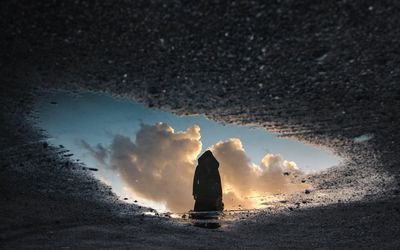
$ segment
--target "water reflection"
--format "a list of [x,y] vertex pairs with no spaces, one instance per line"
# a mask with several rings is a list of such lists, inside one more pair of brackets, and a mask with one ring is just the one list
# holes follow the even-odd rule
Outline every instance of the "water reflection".
[[221,227],[220,219],[223,217],[223,212],[215,211],[205,211],[201,212],[191,211],[189,213],[189,218],[190,218],[193,225],[193,226],[210,229],[216,229],[220,227]]
[[109,96],[90,93],[82,93],[75,95],[63,92],[54,92],[45,94],[36,108],[40,118],[39,126],[48,131],[51,145],[61,145],[72,152],[70,157],[83,163],[82,169],[92,170],[95,176],[112,187],[113,191],[127,202],[134,201],[139,205],[154,207],[160,212],[170,211],[175,212],[187,211],[193,207],[193,200],[191,192],[196,160],[200,154],[209,148],[220,164],[219,170],[222,181],[222,192],[226,209],[247,209],[257,207],[261,202],[256,197],[305,189],[307,187],[300,175],[311,169],[317,170],[338,164],[339,159],[326,151],[297,142],[280,138],[275,134],[245,126],[226,125],[209,120],[202,116],[181,117],[157,110],[149,109],[140,104],[128,100],[115,98]]
[[197,221],[199,222],[194,222],[193,225],[197,227],[205,228],[210,229],[216,229],[221,227],[221,224],[218,222],[201,222]]

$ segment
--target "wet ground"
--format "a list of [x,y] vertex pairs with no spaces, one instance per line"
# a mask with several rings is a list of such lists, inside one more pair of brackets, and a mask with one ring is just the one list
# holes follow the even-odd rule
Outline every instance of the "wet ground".
[[[0,165],[0,246],[4,248],[71,248],[75,247],[170,248],[333,248],[399,248],[399,218],[399,118],[400,96],[399,73],[400,7],[397,1],[337,1],[328,3],[317,1],[204,2],[90,1],[61,2],[55,1],[3,1],[0,7],[2,32],[1,46]],[[237,221],[230,226],[212,230],[185,225],[170,219],[143,215],[144,209],[118,202],[109,189],[95,180],[87,171],[72,163],[57,149],[45,145],[43,132],[32,126],[31,107],[39,91],[47,88],[86,89],[122,95],[176,113],[203,113],[213,119],[260,126],[306,142],[329,147],[348,161],[341,166],[309,177],[313,190],[287,200],[294,206],[273,215],[263,211],[251,218]],[[305,200],[318,205],[302,208],[294,205]],[[366,143],[355,139],[366,134],[373,135]]]

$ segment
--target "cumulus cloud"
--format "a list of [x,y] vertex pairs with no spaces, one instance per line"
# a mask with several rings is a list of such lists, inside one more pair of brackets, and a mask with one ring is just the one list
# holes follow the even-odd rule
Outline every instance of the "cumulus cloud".
[[135,193],[144,198],[164,203],[166,207],[174,211],[182,211],[183,208],[191,208],[193,201],[190,190],[196,157],[200,152],[201,148],[200,135],[200,128],[195,125],[182,132],[175,132],[171,127],[164,123],[159,123],[153,126],[143,125],[136,135],[136,141],[134,142],[128,137],[120,135],[115,136],[110,148],[110,162],[111,168],[119,173],[121,177],[126,183]]
[[[145,199],[163,203],[170,210],[176,212],[187,211],[193,207],[192,188],[193,176],[199,155],[202,149],[200,127],[195,125],[185,131],[175,132],[173,128],[164,123],[158,123],[154,125],[142,124],[134,140],[126,136],[120,135],[114,136],[112,144],[108,148],[98,145],[93,148],[84,141],[81,145],[88,150],[99,162],[109,167],[120,175],[126,186],[139,196]],[[282,157],[278,155],[267,154],[258,165],[251,162],[244,149],[240,139],[233,138],[226,141],[222,141],[215,144],[210,148],[216,158],[220,163],[220,170],[224,194],[223,199],[227,209],[237,208],[239,204],[245,207],[253,207],[255,201],[247,198],[256,195],[297,190],[303,187],[290,183],[292,176],[301,173],[294,162],[285,160],[282,164]],[[290,175],[284,175],[286,171]]]
[[227,208],[234,208],[240,205],[243,207],[252,207],[257,206],[258,200],[249,199],[249,197],[263,195],[269,193],[277,193],[290,192],[302,189],[304,185],[291,183],[293,176],[302,174],[295,162],[285,160],[282,165],[282,159],[280,155],[266,154],[259,165],[253,164],[247,156],[240,140],[235,137],[226,141],[219,142],[211,147],[211,150],[214,154],[216,158],[220,163],[220,169],[221,177],[225,191],[225,203]]
[[89,151],[90,154],[100,163],[104,165],[106,164],[106,158],[108,157],[108,153],[107,149],[100,144],[97,144],[94,148],[87,143],[86,141],[82,140],[79,143],[80,146]]

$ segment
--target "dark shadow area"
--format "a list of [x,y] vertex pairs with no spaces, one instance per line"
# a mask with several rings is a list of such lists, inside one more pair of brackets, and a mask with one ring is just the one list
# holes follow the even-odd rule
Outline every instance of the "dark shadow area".
[[195,200],[194,211],[190,211],[189,216],[193,221],[193,226],[211,229],[215,229],[220,227],[222,225],[218,222],[221,211],[223,211],[224,205],[222,201],[222,191],[220,174],[218,170],[219,166],[219,163],[209,149],[199,157],[193,181],[193,196]]
[[208,150],[199,157],[198,161],[198,165],[195,172],[193,183],[193,196],[195,200],[194,211],[222,211],[224,207],[222,200],[222,193],[221,180],[220,175],[218,170],[219,162],[215,158],[210,150]]

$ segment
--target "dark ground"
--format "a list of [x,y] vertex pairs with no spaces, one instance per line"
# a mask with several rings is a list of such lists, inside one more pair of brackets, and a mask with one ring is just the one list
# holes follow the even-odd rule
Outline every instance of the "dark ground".
[[[0,248],[116,247],[129,248],[228,248],[399,248],[400,214],[399,192],[400,38],[400,3],[396,1],[202,1],[4,1],[0,3],[1,48],[0,75],[1,79],[0,156]],[[49,88],[102,91],[139,100],[147,105],[182,114],[203,113],[213,119],[244,124],[252,123],[300,140],[329,147],[346,159],[343,165],[308,178],[315,188],[311,194],[293,198],[293,202],[307,198],[312,205],[270,215],[267,211],[217,230],[205,230],[172,220],[143,216],[137,207],[119,202],[109,189],[61,155],[58,149],[44,145],[45,133],[32,126],[32,105],[40,91]],[[352,138],[369,133],[374,137],[365,143],[355,143]]]

